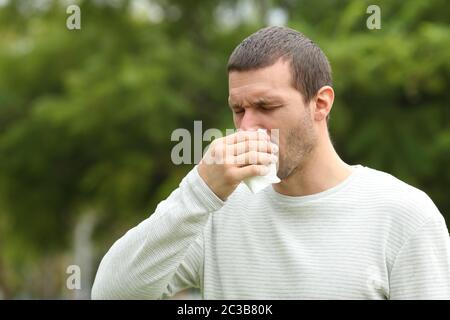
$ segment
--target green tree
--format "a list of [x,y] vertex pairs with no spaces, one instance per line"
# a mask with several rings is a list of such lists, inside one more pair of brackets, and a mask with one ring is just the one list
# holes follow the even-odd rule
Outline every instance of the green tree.
[[[428,193],[449,222],[450,201],[447,195],[450,182],[450,171],[446,169],[450,155],[450,119],[448,86],[450,74],[449,3],[443,0],[397,2],[380,1],[382,30],[367,30],[366,25],[368,1],[351,0],[341,1],[252,1],[248,0],[198,1],[166,0],[148,1],[161,16],[157,21],[148,20],[144,11],[136,14],[134,1],[81,1],[82,29],[70,31],[65,26],[67,15],[61,1],[49,2],[49,6],[40,6],[34,2],[19,0],[0,5],[0,288],[6,296],[54,297],[64,293],[64,270],[58,274],[51,289],[33,282],[47,266],[69,262],[75,227],[87,213],[96,216],[95,240],[98,260],[112,243],[128,229],[148,216],[160,201],[172,191],[192,166],[175,166],[170,159],[170,152],[175,143],[170,140],[171,131],[180,127],[193,131],[193,120],[203,120],[203,128],[231,128],[233,124],[227,106],[227,75],[225,67],[229,54],[242,39],[263,26],[272,9],[281,8],[288,17],[288,25],[306,34],[323,48],[333,67],[336,98],[330,121],[332,139],[338,151],[347,162],[364,164],[391,173]],[[244,1],[254,6],[253,19],[240,10]],[[234,24],[224,25],[220,15],[225,8],[233,20]]]

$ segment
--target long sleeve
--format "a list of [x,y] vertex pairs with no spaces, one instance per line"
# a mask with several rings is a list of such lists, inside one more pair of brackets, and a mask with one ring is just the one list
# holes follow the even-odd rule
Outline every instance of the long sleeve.
[[202,230],[208,220],[210,214],[223,206],[224,202],[216,196],[199,175],[195,166],[167,199],[161,202],[151,216],[129,231],[113,245],[101,261],[92,290],[92,299],[158,299],[170,296],[187,287],[200,287],[200,273],[202,266]]
[[428,300],[443,299],[450,299],[450,242],[448,232],[444,218],[440,215],[433,216],[405,243],[397,257],[392,271],[390,283],[390,299],[404,299],[413,300],[424,299]]

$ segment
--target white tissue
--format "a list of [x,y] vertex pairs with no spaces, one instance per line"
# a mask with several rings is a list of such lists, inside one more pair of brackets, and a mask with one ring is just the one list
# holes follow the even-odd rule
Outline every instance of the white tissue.
[[[276,163],[271,163],[273,164],[268,165],[269,169],[269,173],[263,176],[256,176],[246,179],[243,181],[251,191],[252,193],[256,193],[262,190],[268,186],[275,183],[279,183],[281,181],[277,176],[277,170]],[[257,131],[261,131],[265,132],[267,130],[263,129],[258,129]]]
[[281,180],[277,177],[276,172],[277,174],[276,164],[274,163],[269,166],[269,172],[267,175],[263,176],[255,176],[244,180],[244,182],[250,190],[254,193],[256,193],[262,190],[268,186],[274,183],[279,183]]

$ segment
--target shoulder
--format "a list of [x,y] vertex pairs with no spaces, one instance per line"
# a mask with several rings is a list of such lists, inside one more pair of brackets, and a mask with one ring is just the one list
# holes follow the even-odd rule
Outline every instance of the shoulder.
[[444,218],[430,197],[423,191],[407,183],[388,173],[366,167],[363,167],[362,173],[359,180],[358,187],[360,196],[358,206],[362,209],[359,213],[366,217],[370,217],[367,221],[375,221],[374,227],[377,233],[377,237],[385,243],[386,257],[389,266],[392,267],[395,260],[398,254],[407,241],[416,237],[424,231],[429,232],[427,226],[440,226],[431,228],[432,232],[439,230],[444,230],[443,233],[448,234],[446,230]]
[[378,207],[384,211],[389,218],[396,222],[405,225],[409,225],[410,228],[415,229],[419,228],[428,221],[434,219],[439,220],[443,218],[442,215],[430,197],[422,190],[407,183],[388,173],[367,167],[364,167],[361,182],[364,186],[365,194],[367,198],[373,205]]

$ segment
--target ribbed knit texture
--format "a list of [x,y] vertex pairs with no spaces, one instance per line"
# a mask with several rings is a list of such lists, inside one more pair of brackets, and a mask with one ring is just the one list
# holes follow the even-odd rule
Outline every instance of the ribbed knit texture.
[[310,196],[292,197],[279,194],[270,186],[254,195],[242,183],[224,203],[213,193],[199,175],[196,167],[184,178],[179,187],[157,206],[155,213],[127,233],[113,245],[101,262],[92,291],[92,299],[156,299],[167,298],[188,287],[199,287],[204,299],[450,299],[450,242],[445,220],[431,200],[425,193],[383,172],[357,165],[354,171],[345,181],[330,189]]

